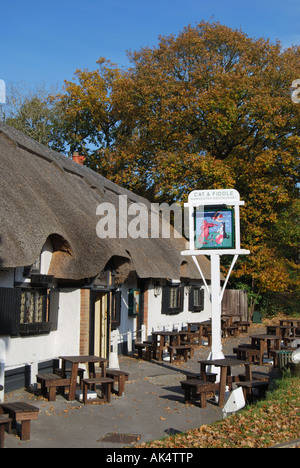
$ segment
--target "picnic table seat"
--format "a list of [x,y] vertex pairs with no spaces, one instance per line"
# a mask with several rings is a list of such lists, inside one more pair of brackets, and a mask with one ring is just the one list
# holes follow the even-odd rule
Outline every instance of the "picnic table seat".
[[8,414],[11,419],[11,424],[9,424],[8,431],[11,432],[12,427],[16,429],[16,425],[20,423],[21,427],[20,436],[21,440],[30,441],[30,432],[31,420],[37,420],[38,418],[39,408],[33,406],[25,402],[14,402],[12,403],[5,403],[0,405],[0,414]]
[[[62,378],[70,378],[71,374],[71,369],[68,369],[65,374],[62,368],[55,368],[54,370],[54,374],[55,374]],[[81,387],[82,387],[82,381],[84,377],[85,369],[83,368],[78,368],[77,374],[79,378],[79,382]]]
[[[252,381],[253,380],[269,382],[269,375],[268,373],[260,372],[251,372]],[[246,375],[245,373],[243,374],[239,374],[238,377],[238,381],[242,382],[245,381],[246,381]]]
[[193,348],[192,346],[182,345],[168,345],[167,348],[170,355],[170,362],[173,362],[174,358],[174,352],[177,360],[182,356],[187,363],[189,357],[191,358],[193,355]]
[[[85,405],[92,404],[96,402],[100,403],[101,402],[110,403],[111,399],[111,390],[115,380],[107,377],[97,377],[95,378],[83,379],[82,384],[83,382],[83,402]],[[102,398],[88,399],[88,389],[93,389],[95,392],[97,386],[101,386]]]
[[111,392],[118,394],[118,396],[123,396],[125,393],[125,382],[128,381],[129,375],[129,373],[121,370],[109,369],[110,368],[106,369],[106,376],[114,380],[114,383],[118,383],[118,390],[115,390],[114,386],[113,384]]
[[48,400],[51,401],[55,401],[56,399],[56,394],[57,388],[58,388],[62,387],[64,392],[65,388],[66,387],[70,387],[70,379],[61,377],[59,375],[50,373],[47,373],[43,374],[39,374],[36,376],[37,382],[41,384],[41,386],[42,394],[46,396],[48,392]]
[[207,408],[207,398],[209,394],[213,393],[218,390],[220,386],[219,383],[214,383],[192,378],[194,379],[189,379],[180,382],[182,387],[184,391],[184,400],[185,404],[190,403],[193,398],[200,398],[200,404],[201,408]]
[[137,349],[139,359],[143,359],[143,352],[145,349],[145,354],[146,360],[151,361],[151,360],[155,346],[153,343],[148,342],[144,341],[146,342],[139,342],[135,343],[135,349]]
[[[214,383],[216,380],[218,374],[214,373],[205,372],[205,377],[206,381]],[[186,376],[187,380],[195,379],[199,379],[202,380],[202,373],[187,373]]]
[[244,395],[245,401],[252,402],[254,397],[253,393],[253,389],[257,389],[258,391],[258,398],[262,398],[265,397],[266,391],[268,390],[269,386],[269,382],[263,381],[253,380],[251,381],[238,382],[235,384],[239,387],[242,387]]
[[12,421],[12,419],[6,414],[2,415],[0,415],[0,449],[3,448],[4,448],[5,430],[6,427],[11,425]]

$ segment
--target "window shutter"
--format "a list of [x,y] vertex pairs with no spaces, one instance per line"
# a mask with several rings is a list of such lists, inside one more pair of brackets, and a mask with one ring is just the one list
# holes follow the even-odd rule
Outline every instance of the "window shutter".
[[167,286],[166,286],[162,288],[162,308],[161,313],[164,314],[168,314],[169,312],[170,291],[170,288]]
[[17,288],[0,288],[0,335],[18,335],[19,331],[20,314],[21,302],[21,289]]
[[[204,289],[202,289],[199,287],[193,286],[189,295],[189,311],[194,312],[200,312],[204,310]],[[199,295],[199,302],[198,299],[196,304],[195,305],[195,291],[197,291]]]
[[56,331],[58,328],[58,322],[59,302],[59,295],[60,291],[57,289],[53,289],[55,290],[51,290],[49,297],[49,317],[48,321],[50,322],[51,326],[51,331]]
[[179,306],[180,312],[183,312],[184,308],[184,287],[182,284],[179,289]]
[[189,310],[190,312],[194,312],[194,289],[196,288],[192,287],[191,288],[189,295]]
[[111,320],[111,326],[112,330],[115,330],[119,325],[120,327],[121,317],[121,291],[116,291],[118,292],[113,293],[112,300]]
[[204,289],[201,289],[200,293],[201,309],[199,310],[203,311],[204,309]]

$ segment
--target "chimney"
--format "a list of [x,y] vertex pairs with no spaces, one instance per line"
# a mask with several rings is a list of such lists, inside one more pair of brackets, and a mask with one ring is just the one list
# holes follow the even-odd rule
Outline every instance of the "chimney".
[[79,155],[79,153],[77,152],[75,152],[72,157],[73,161],[83,166],[86,159],[86,157],[84,156]]

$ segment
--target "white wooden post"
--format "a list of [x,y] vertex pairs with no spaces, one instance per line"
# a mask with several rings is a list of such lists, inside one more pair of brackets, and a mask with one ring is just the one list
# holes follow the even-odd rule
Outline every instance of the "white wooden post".
[[132,332],[129,330],[128,329],[127,336],[127,350],[128,354],[132,353]]
[[[210,360],[224,359],[224,355],[222,349],[221,332],[221,304],[225,289],[230,275],[239,255],[247,255],[251,251],[241,249],[240,236],[240,218],[239,207],[244,205],[244,201],[240,201],[240,195],[235,189],[213,190],[195,190],[189,194],[188,202],[183,205],[189,208],[189,249],[180,253],[184,256],[188,255],[192,257],[197,268],[200,274],[206,289],[210,296],[212,315],[212,345],[209,357]],[[226,205],[234,206],[235,222],[235,245],[228,248],[221,249],[216,246],[213,248],[206,248],[196,249],[194,240],[195,232],[195,208],[204,212],[205,206],[209,206],[214,207],[214,211],[219,205],[220,210]],[[221,289],[220,255],[233,255],[234,257],[222,290]],[[209,287],[196,257],[203,255],[210,256],[211,262],[211,287]],[[212,367],[211,372],[218,373],[219,368]]]
[[147,325],[143,324],[141,326],[141,340],[142,342],[146,341],[146,326]]
[[6,354],[6,350],[5,341],[1,339],[0,340],[0,384],[3,388],[2,392],[1,390],[0,393],[0,403],[3,403],[4,401],[4,394],[5,374],[5,366]]
[[118,333],[116,330],[111,333],[112,351],[109,355],[109,368],[115,369],[119,369],[118,350]]
[[212,343],[210,359],[223,359],[224,355],[222,351],[221,330],[221,309],[220,292],[221,288],[220,279],[220,257],[217,253],[211,256],[211,296],[212,318]]

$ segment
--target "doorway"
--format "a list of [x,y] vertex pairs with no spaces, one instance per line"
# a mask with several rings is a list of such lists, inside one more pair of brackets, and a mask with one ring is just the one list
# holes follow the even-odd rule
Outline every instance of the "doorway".
[[93,354],[94,354],[103,358],[108,358],[108,300],[109,294],[106,292],[93,292],[93,305],[94,303],[93,312],[93,324],[94,324],[92,336],[91,337],[93,345]]

